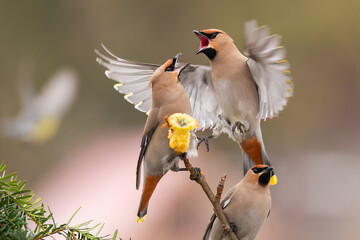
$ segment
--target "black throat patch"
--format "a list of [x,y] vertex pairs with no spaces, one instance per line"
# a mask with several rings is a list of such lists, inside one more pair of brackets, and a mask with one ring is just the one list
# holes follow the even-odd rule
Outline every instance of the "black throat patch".
[[211,48],[207,48],[202,51],[210,60],[213,60],[216,55],[216,53],[217,53],[215,49]]
[[260,175],[259,179],[258,180],[259,184],[263,186],[267,186],[270,181],[271,175],[272,175],[271,171],[268,171]]

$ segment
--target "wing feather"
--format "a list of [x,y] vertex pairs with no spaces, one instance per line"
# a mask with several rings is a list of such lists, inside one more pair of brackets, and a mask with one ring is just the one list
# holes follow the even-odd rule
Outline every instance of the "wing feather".
[[220,109],[217,102],[212,83],[211,78],[211,70],[209,66],[195,65],[190,65],[181,72],[180,81],[184,88],[190,100],[193,112],[193,116],[198,120],[199,124],[198,130],[202,130],[213,127],[213,126],[217,120],[217,117],[220,112]]
[[101,53],[97,50],[94,51],[99,57],[97,58],[97,62],[109,70],[105,70],[105,74],[108,78],[117,82],[114,86],[115,89],[122,94],[125,94],[124,98],[129,102],[135,105],[136,109],[143,112],[147,112],[151,109],[152,101],[152,94],[151,87],[149,87],[149,81],[155,70],[159,67],[158,65],[138,62],[130,61],[119,57],[112,53],[103,45],[102,45],[107,55]]
[[[110,52],[104,45],[103,47],[107,55],[95,50],[96,54],[98,55],[97,62],[108,69],[105,73],[108,78],[118,82],[114,87],[120,93],[125,94],[124,98],[131,103],[140,111],[147,112],[151,109],[152,97],[151,88],[149,88],[149,81],[154,72],[159,66],[157,65],[130,61],[119,57]],[[189,65],[180,74],[179,79],[185,90],[190,100],[193,112],[193,116],[199,121],[199,129],[206,129],[213,126],[217,120],[217,116],[220,112],[214,92],[211,80],[211,71],[209,66]],[[178,67],[184,64],[178,63],[177,66]]]
[[159,109],[157,108],[153,108],[150,113],[148,117],[145,125],[143,137],[141,142],[140,151],[137,164],[136,173],[136,189],[138,189],[140,184],[141,176],[141,166],[147,150],[147,148],[151,140],[152,136],[154,132],[158,126],[157,118],[158,118]]
[[117,90],[121,93],[125,94],[131,92],[142,92],[148,90],[148,86],[144,85],[143,82],[130,82],[128,83],[124,83],[116,84],[116,90]]
[[286,51],[284,47],[280,45],[281,37],[278,35],[269,35],[270,32],[267,26],[258,27],[257,22],[254,20],[246,23],[245,25],[244,32],[246,51],[249,56],[247,63],[252,74],[253,78],[257,85],[260,101],[260,106],[257,118],[262,119],[271,118],[278,115],[286,105],[289,97],[293,95],[294,86],[292,81],[291,81],[290,66],[289,62],[285,59],[286,55]]

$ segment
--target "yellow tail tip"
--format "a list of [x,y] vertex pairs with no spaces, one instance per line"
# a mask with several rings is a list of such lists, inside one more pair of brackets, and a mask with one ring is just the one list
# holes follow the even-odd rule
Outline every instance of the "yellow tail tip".
[[275,175],[273,175],[270,180],[270,185],[276,185],[278,181],[277,178],[277,176]]
[[46,142],[54,137],[58,131],[60,126],[61,119],[60,117],[53,115],[55,116],[45,116],[40,119],[36,124],[29,134],[29,135],[27,139],[30,143],[41,144]]
[[137,224],[138,222],[143,223],[146,219],[146,217],[147,215],[144,216],[140,218],[141,217],[137,216],[136,219]]

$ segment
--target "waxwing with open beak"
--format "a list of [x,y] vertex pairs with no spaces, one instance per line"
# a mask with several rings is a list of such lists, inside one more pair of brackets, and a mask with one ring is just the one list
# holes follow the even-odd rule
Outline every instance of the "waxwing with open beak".
[[[140,110],[146,109],[148,112],[148,115],[142,137],[140,152],[137,165],[136,176],[136,188],[138,189],[140,185],[142,162],[144,167],[143,190],[137,216],[137,222],[144,222],[147,214],[149,201],[159,181],[169,170],[176,171],[181,170],[178,165],[180,157],[173,149],[169,147],[168,131],[168,127],[162,127],[165,123],[165,116],[169,116],[175,113],[185,113],[192,116],[191,104],[188,97],[178,78],[187,65],[175,67],[180,54],[178,54],[172,59],[167,60],[164,64],[155,68],[155,65],[128,61],[120,58],[112,59],[97,52],[102,59],[98,58],[98,62],[108,68],[106,75],[110,78],[120,82],[113,87],[121,93],[127,93],[124,98],[131,102],[135,102],[136,108]],[[197,157],[197,139],[194,133],[191,132],[190,146],[186,153],[190,157]],[[151,108],[148,110],[146,108],[149,98]]]
[[244,32],[247,57],[240,52],[229,35],[222,31],[217,29],[208,29],[194,32],[200,40],[200,47],[197,53],[203,53],[210,59],[211,75],[211,85],[219,108],[218,117],[213,133],[215,137],[225,131],[232,139],[238,143],[243,151],[244,157],[244,175],[253,165],[263,164],[271,166],[271,164],[266,153],[260,126],[260,120],[275,117],[282,110],[287,103],[289,97],[293,96],[293,85],[290,74],[289,68],[289,64],[285,59],[285,50],[283,46],[280,46],[280,36],[276,35],[269,35],[269,28],[265,26],[258,28],[256,21],[250,21],[245,24],[245,28]]

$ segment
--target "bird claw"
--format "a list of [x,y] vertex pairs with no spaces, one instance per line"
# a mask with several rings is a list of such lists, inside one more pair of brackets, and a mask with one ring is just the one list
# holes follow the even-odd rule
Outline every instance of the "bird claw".
[[237,226],[233,223],[229,223],[230,227],[231,228],[227,227],[229,226],[223,225],[224,230],[223,233],[223,237],[225,237],[231,232],[232,232],[236,233],[237,229]]
[[236,233],[237,229],[237,227],[234,223],[230,223],[231,232],[232,231]]
[[191,174],[190,177],[191,181],[192,180],[198,181],[200,179],[201,173],[201,169],[196,167],[193,169],[195,170],[195,174]]
[[232,133],[234,134],[237,128],[238,129],[239,129],[240,132],[243,136],[245,129],[245,125],[239,121],[238,121],[236,122],[235,122],[232,128]]
[[208,136],[203,138],[197,137],[199,141],[197,145],[197,150],[203,141],[204,142],[206,146],[207,150],[208,153],[209,151],[209,139],[211,139],[215,137],[212,135]]

